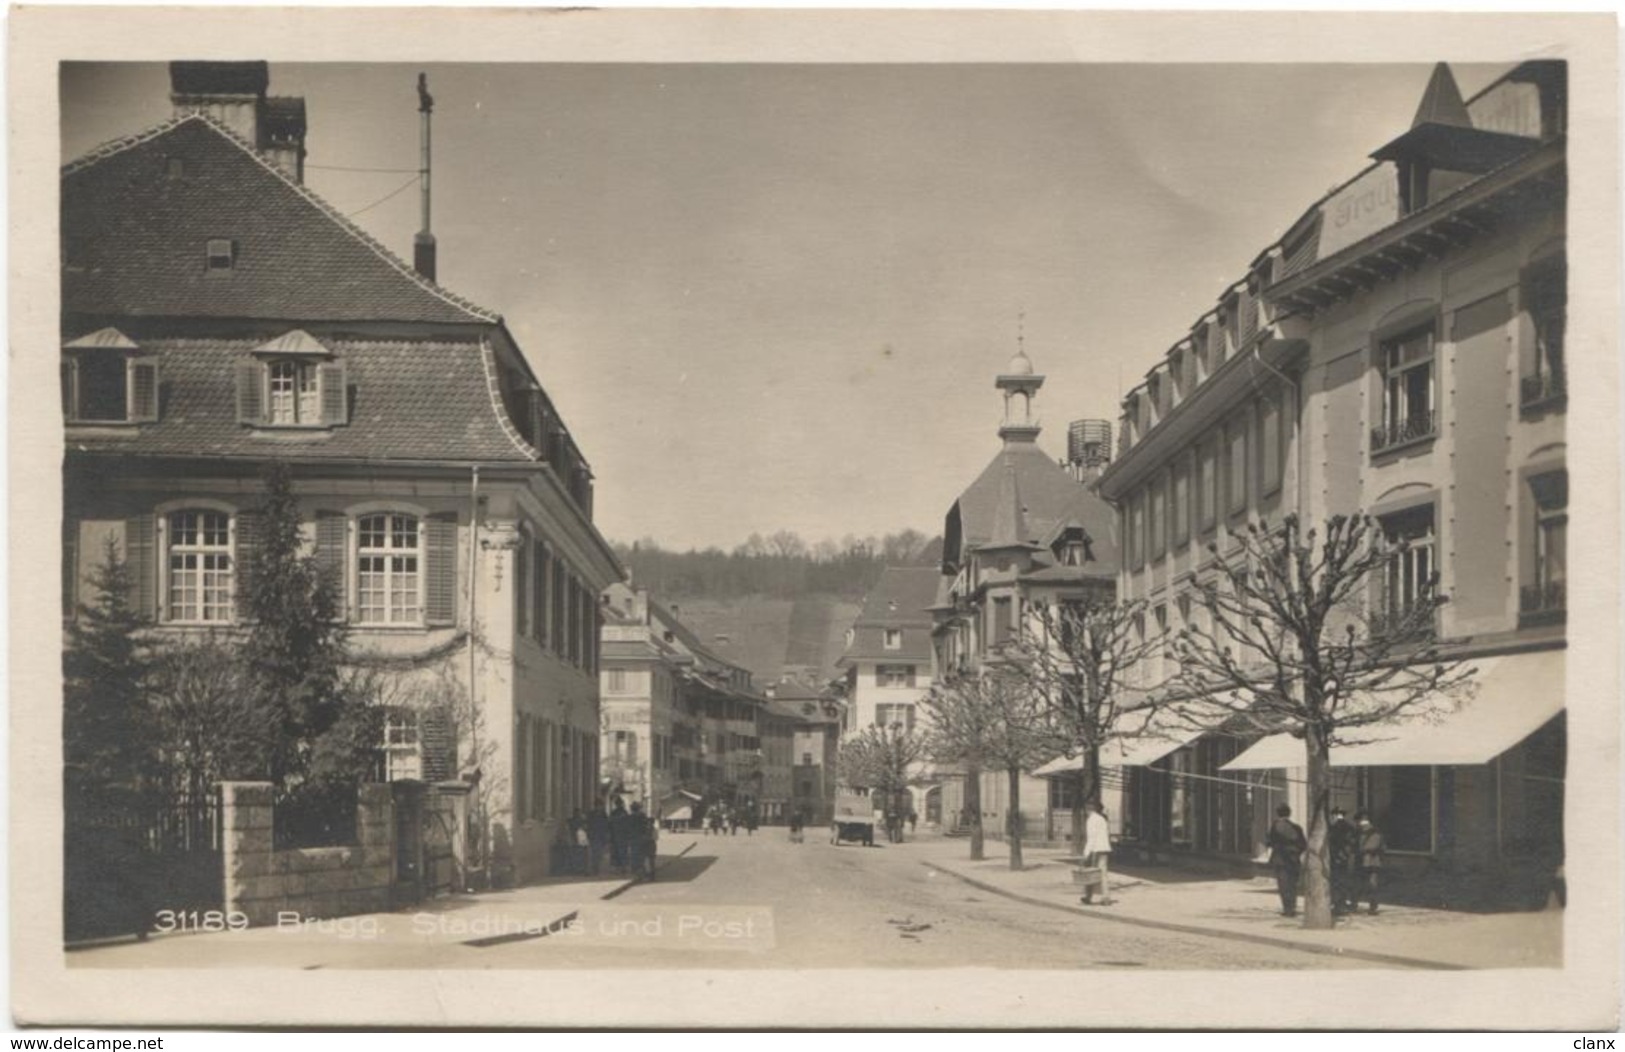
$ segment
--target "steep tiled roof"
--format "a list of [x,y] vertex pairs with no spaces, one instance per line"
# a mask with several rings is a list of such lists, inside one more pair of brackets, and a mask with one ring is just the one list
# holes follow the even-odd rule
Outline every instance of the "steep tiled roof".
[[237,339],[136,339],[142,352],[158,358],[160,387],[159,421],[130,428],[69,429],[70,448],[160,456],[282,457],[301,460],[385,459],[393,461],[471,460],[525,462],[535,458],[513,440],[488,392],[489,352],[480,341],[323,339],[323,343],[345,370],[351,398],[348,424],[321,430],[256,430],[237,422],[235,363],[251,360],[251,352],[277,333],[266,332]]
[[[450,293],[420,275],[354,224],[210,118],[194,113],[97,149],[62,170],[62,218],[67,258],[63,278],[63,311],[90,315],[279,319],[302,322],[381,321],[496,324],[500,317]],[[235,241],[235,264],[227,271],[206,268],[206,247],[211,238]]]
[[[842,658],[843,663],[860,660],[907,663],[930,663],[932,656],[931,637],[932,615],[926,611],[936,602],[940,570],[935,567],[888,567],[866,597],[863,610],[854,623],[852,641]],[[884,631],[889,628],[902,630],[901,647],[889,650],[884,644]]]
[[863,609],[854,623],[859,626],[871,625],[894,627],[913,624],[932,624],[931,615],[925,611],[935,602],[940,571],[937,567],[888,567],[883,570],[880,578],[865,598]]
[[1090,568],[1099,572],[1116,573],[1120,557],[1115,514],[1105,501],[1088,490],[1034,443],[1014,443],[994,457],[975,481],[962,493],[957,504],[962,545],[966,551],[991,542],[1007,462],[1013,467],[1016,485],[1025,510],[1026,540],[1047,547],[1060,529],[1071,521],[1081,525],[1089,536],[1095,562]]

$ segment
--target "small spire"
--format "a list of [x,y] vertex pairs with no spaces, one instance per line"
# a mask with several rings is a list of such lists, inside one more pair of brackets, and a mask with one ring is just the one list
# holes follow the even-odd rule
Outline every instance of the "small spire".
[[1428,124],[1435,124],[1471,128],[1472,123],[1458,86],[1448,65],[1442,61],[1435,66],[1412,124],[1413,128]]

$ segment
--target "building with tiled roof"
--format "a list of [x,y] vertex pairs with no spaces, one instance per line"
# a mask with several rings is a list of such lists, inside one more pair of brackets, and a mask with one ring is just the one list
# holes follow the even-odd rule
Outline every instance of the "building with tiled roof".
[[[235,631],[241,626],[240,570],[253,551],[261,471],[273,460],[289,465],[314,556],[338,576],[356,661],[386,671],[401,703],[390,710],[381,766],[386,776],[475,786],[488,825],[473,840],[493,846],[489,856],[464,859],[495,880],[526,880],[547,874],[563,819],[592,800],[598,772],[598,593],[623,572],[592,520],[592,471],[501,318],[435,283],[432,233],[419,231],[417,261],[408,264],[302,184],[307,149],[304,100],[270,97],[265,63],[172,63],[172,120],[98,148],[62,169],[62,400],[65,428],[64,610],[74,611],[109,540],[131,564],[138,609],[162,632]],[[447,740],[454,694],[473,700],[461,740]]]
[[[1376,623],[1403,610],[1431,577],[1448,596],[1433,633],[1444,654],[1469,658],[1477,669],[1477,697],[1444,720],[1380,727],[1380,743],[1330,748],[1333,790],[1319,801],[1309,798],[1304,740],[1284,734],[1263,738],[1221,722],[1128,764],[1126,821],[1146,842],[1241,859],[1260,853],[1273,806],[1286,801],[1308,828],[1325,822],[1328,805],[1369,810],[1387,838],[1391,870],[1449,884],[1441,899],[1465,902],[1473,887],[1533,891],[1537,903],[1562,859],[1564,818],[1566,545],[1566,62],[1524,61],[1466,100],[1447,64],[1433,68],[1412,122],[1370,153],[1373,162],[1305,210],[1165,353],[1122,401],[1120,454],[1098,481],[1102,493],[1118,505],[1126,542],[1119,591],[1148,605],[1156,633],[1212,628],[1196,587],[1211,580],[1209,549],[1231,550],[1242,531],[1294,514],[1309,527],[1338,515],[1370,514],[1406,552],[1358,616]],[[1142,682],[1158,683],[1173,671],[1163,654],[1150,655]]]
[[[1090,596],[1113,596],[1120,557],[1115,511],[1094,489],[1093,478],[1103,446],[1083,457],[1075,437],[1109,433],[1101,422],[1079,421],[1069,429],[1068,460],[1078,469],[1087,458],[1089,470],[1070,470],[1038,445],[1041,426],[1032,407],[1044,381],[1022,347],[994,383],[1003,396],[1004,418],[998,432],[1002,447],[952,505],[945,516],[943,561],[932,606],[935,661],[939,676],[976,674],[1032,621],[1032,610]],[[1017,803],[1028,836],[1069,822],[1071,798],[1052,797],[1050,782],[1023,774]],[[984,772],[980,793],[984,829],[1004,830],[1012,807],[1006,773]],[[951,778],[941,784],[944,813],[952,820],[964,809],[964,779]]]

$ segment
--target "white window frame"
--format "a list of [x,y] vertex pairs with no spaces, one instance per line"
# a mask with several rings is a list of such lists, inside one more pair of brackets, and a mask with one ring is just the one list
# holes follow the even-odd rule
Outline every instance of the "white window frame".
[[[1381,612],[1386,616],[1399,616],[1420,598],[1422,584],[1438,571],[1438,526],[1436,505],[1429,502],[1383,514],[1379,519],[1389,543],[1395,543],[1403,536],[1408,542],[1407,550],[1396,554],[1394,559],[1386,564],[1382,577],[1382,599]],[[1390,525],[1394,520],[1413,515],[1425,509],[1429,514],[1429,523],[1426,532],[1418,536],[1402,535],[1391,532]]]
[[[265,360],[263,374],[265,417],[266,426],[283,427],[311,427],[323,425],[320,365],[322,360],[301,356],[281,356]],[[291,370],[285,392],[278,395],[279,370]]]
[[385,758],[385,780],[421,779],[423,771],[420,718],[417,710],[403,707],[390,707],[385,709],[381,731]]
[[[238,620],[236,591],[238,583],[237,531],[238,519],[235,509],[220,502],[194,500],[163,505],[156,509],[158,589],[160,621],[165,624],[181,626],[191,625],[212,626],[235,624]],[[176,616],[173,589],[175,585],[175,570],[172,565],[175,530],[173,516],[193,513],[219,515],[226,517],[227,541],[224,546],[206,545],[186,545],[183,553],[203,557],[225,553],[228,564],[226,571],[226,616],[222,618],[195,617],[183,618]],[[201,575],[198,581],[198,607],[201,612],[204,608],[202,597],[203,585]],[[205,571],[201,565],[194,571],[200,575]]]
[[[1384,450],[1435,436],[1438,428],[1438,408],[1437,337],[1435,324],[1431,321],[1382,340],[1380,344],[1382,393],[1380,419],[1385,442]],[[1414,431],[1413,418],[1418,415],[1407,393],[1411,374],[1426,369],[1425,407],[1420,411],[1427,416],[1426,429],[1403,438],[1397,437],[1403,431]],[[1419,338],[1426,339],[1426,349],[1420,356],[1407,360],[1404,351]]]
[[887,650],[901,650],[903,641],[903,629],[885,628],[883,632],[883,648]]
[[918,671],[916,665],[905,663],[889,664],[877,664],[875,675],[877,687],[885,689],[906,689],[915,685],[909,680],[917,680]]
[[[426,555],[425,516],[419,511],[409,508],[392,507],[356,511],[352,519],[353,545],[348,576],[352,584],[355,624],[368,628],[422,628],[426,622]],[[415,617],[396,620],[392,616],[394,594],[393,569],[385,569],[383,596],[385,615],[384,620],[368,620],[363,585],[363,559],[382,558],[392,561],[408,553],[416,556],[415,583],[413,602]],[[394,537],[394,517],[410,518],[415,522],[415,547],[409,549],[396,547],[370,548],[363,546],[364,524],[368,519],[380,516],[389,519],[386,535]]]

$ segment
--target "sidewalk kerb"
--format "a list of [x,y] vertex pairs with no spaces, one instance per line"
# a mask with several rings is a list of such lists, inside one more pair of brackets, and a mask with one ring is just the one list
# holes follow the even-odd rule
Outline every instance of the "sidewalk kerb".
[[929,861],[921,860],[921,865],[984,891],[1026,904],[1128,925],[1209,937],[1224,938],[1325,956],[1352,959],[1411,968],[1437,970],[1469,970],[1467,966],[1356,949],[1325,946],[1297,941],[1289,938],[1231,931],[1227,929],[1134,917],[1111,912],[1043,900],[1007,890],[962,874]]

